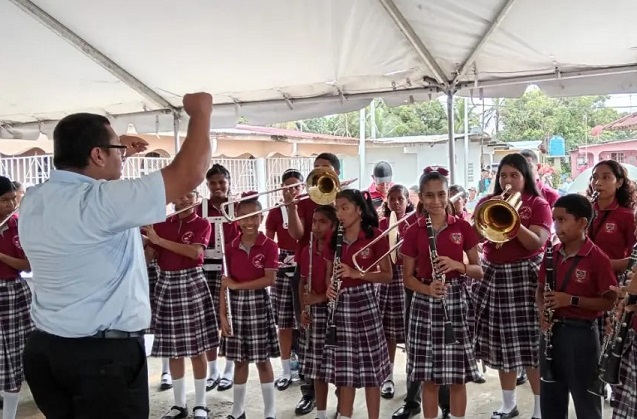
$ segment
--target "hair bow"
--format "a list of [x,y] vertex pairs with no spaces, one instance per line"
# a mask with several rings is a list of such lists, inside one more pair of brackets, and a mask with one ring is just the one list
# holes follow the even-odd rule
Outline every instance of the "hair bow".
[[432,172],[437,172],[444,176],[448,176],[449,175],[449,171],[445,168],[440,166],[436,167],[427,166],[424,170],[424,174],[428,174]]

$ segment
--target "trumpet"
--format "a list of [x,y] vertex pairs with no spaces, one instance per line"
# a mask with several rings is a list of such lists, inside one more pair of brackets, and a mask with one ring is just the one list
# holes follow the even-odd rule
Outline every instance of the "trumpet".
[[308,188],[308,194],[294,199],[291,203],[297,203],[304,200],[309,199],[319,205],[328,205],[333,204],[336,198],[336,194],[345,186],[357,181],[357,178],[341,182],[336,173],[332,170],[324,168],[316,168],[310,172],[306,182],[300,182],[244,197],[237,200],[229,201],[222,204],[220,208],[223,215],[228,221],[232,222],[251,217],[287,205],[287,203],[281,202],[267,208],[240,216],[233,216],[228,213],[228,207],[247,200],[253,200],[259,197],[301,186]]
[[518,210],[521,205],[521,194],[517,192],[506,197],[512,185],[506,185],[501,195],[491,198],[478,207],[475,214],[475,225],[477,230],[484,238],[493,243],[497,243],[499,248],[503,244],[511,240],[516,236],[521,224]]
[[[384,231],[377,237],[358,251],[353,256],[353,262],[354,266],[361,274],[365,274],[378,265],[386,256],[390,256],[392,263],[396,263],[398,250],[402,244],[403,240],[398,241],[398,229],[402,224],[407,222],[409,218],[416,214],[418,210],[414,210],[404,215],[401,219],[397,219],[396,213],[392,211],[390,216],[388,229]],[[363,270],[358,261],[358,256],[363,252],[370,248],[379,241],[386,237],[388,238],[390,247],[389,250],[380,257],[367,268]],[[463,192],[460,192],[451,197],[449,201],[452,204],[463,196]]]

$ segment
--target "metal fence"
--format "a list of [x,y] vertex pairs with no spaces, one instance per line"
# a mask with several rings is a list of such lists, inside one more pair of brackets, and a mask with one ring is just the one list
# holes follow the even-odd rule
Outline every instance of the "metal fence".
[[[313,168],[313,158],[296,157],[288,158],[271,158],[265,160],[265,164],[261,166],[264,173],[260,174],[257,159],[248,159],[216,158],[211,160],[211,165],[217,163],[227,168],[231,175],[231,188],[233,193],[239,193],[249,191],[262,191],[263,185],[269,190],[280,186],[282,173],[289,168],[296,168],[306,176]],[[53,167],[52,155],[39,155],[41,156],[17,157],[4,157],[0,159],[0,175],[28,184],[38,184],[47,180]],[[122,178],[135,178],[161,169],[171,162],[173,158],[149,157],[131,157],[125,160],[122,172]],[[267,205],[273,205],[281,196],[277,194],[270,194],[267,198]],[[198,189],[202,196],[207,197],[208,191],[204,181]]]

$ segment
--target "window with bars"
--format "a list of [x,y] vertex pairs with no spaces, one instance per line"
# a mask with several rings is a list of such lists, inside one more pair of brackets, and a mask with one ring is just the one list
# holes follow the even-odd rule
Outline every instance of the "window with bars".
[[610,155],[610,160],[613,160],[619,163],[624,163],[624,153],[622,152],[611,152]]

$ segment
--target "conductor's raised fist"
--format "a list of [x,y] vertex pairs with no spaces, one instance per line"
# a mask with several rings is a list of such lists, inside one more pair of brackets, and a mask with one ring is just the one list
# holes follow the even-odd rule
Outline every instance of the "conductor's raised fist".
[[189,116],[201,115],[205,116],[209,116],[212,111],[212,97],[209,93],[200,92],[198,93],[186,94],[183,98],[184,109]]

